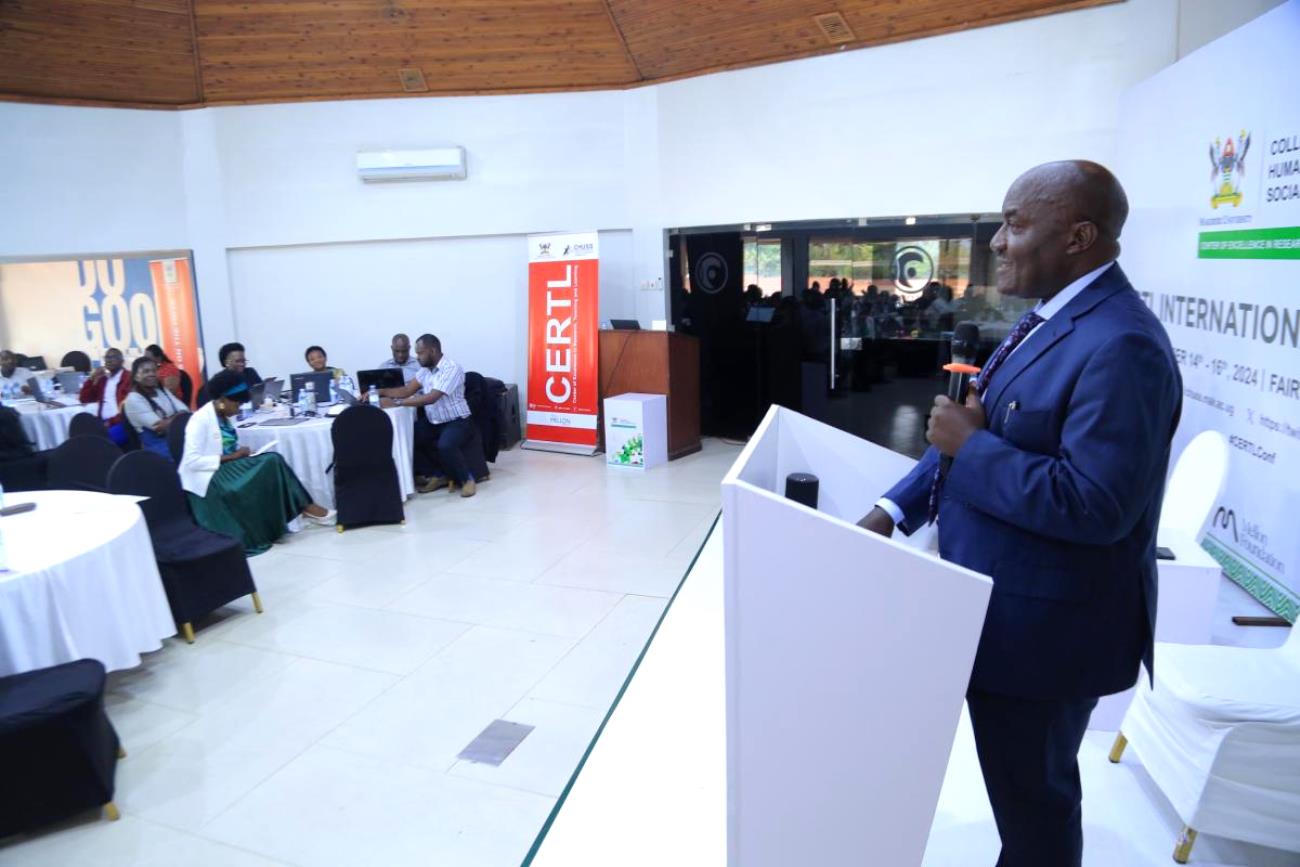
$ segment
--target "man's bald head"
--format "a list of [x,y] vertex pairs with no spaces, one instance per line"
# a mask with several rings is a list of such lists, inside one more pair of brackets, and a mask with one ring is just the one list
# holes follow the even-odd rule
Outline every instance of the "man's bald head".
[[1127,197],[1117,179],[1107,168],[1090,161],[1076,160],[1042,164],[1022,174],[1010,187],[1003,205],[1003,224],[989,246],[999,255],[998,282],[1001,292],[1015,297],[1049,298],[1077,278],[1118,257],[1119,238],[1128,213]]

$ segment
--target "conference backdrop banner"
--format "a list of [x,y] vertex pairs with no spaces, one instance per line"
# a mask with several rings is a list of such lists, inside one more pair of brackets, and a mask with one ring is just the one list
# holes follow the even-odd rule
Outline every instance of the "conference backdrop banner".
[[11,263],[0,265],[0,344],[28,356],[43,355],[50,366],[57,366],[65,353],[77,349],[98,360],[109,347],[120,348],[129,360],[142,354],[147,345],[156,344],[198,383],[202,378],[202,348],[190,258],[184,254],[175,256]]
[[1132,211],[1123,238],[1122,266],[1166,327],[1176,350],[1185,386],[1182,424],[1175,445],[1175,455],[1199,431],[1221,430],[1229,439],[1231,460],[1227,487],[1216,505],[1203,545],[1229,576],[1274,611],[1294,622],[1300,610],[1300,353],[1300,104],[1294,85],[1300,78],[1300,0],[1293,0],[1190,55],[1127,93],[1122,108],[1120,177],[1128,190]]
[[598,339],[599,315],[599,258],[596,232],[529,236],[528,278],[529,292],[529,356],[525,447],[592,455],[598,448],[599,377]]

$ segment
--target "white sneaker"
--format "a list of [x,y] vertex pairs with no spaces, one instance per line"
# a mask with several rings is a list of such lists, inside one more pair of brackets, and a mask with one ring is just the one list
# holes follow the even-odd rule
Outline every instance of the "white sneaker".
[[307,513],[303,513],[302,517],[308,521],[323,526],[333,526],[336,522],[337,511],[333,509],[329,509],[324,516],[314,516]]

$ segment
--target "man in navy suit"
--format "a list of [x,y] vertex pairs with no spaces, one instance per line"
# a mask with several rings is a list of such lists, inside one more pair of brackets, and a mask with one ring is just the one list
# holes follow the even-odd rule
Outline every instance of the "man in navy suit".
[[[885,495],[860,525],[888,536],[896,524],[905,534],[937,518],[940,557],[991,576],[994,584],[967,696],[979,759],[1003,847],[997,867],[1063,867],[1082,863],[1082,833],[1078,751],[1097,698],[1135,684],[1141,661],[1151,672],[1156,604],[1155,538],[1171,445],[1181,408],[1182,383],[1167,335],[1115,262],[1128,206],[1123,189],[1111,173],[1096,163],[1077,161],[1039,165],[1014,181],[1003,203],[1003,224],[990,243],[998,257],[997,282],[1002,295],[1038,300],[990,359],[962,405],[937,396],[926,435],[932,445],[914,470]],[[938,474],[941,455],[953,459],[945,476]]]

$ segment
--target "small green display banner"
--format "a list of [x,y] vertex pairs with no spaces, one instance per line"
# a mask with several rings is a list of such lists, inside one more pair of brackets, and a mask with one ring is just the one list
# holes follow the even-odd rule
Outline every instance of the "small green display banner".
[[1300,227],[1280,227],[1229,231],[1201,232],[1198,239],[1198,258],[1207,259],[1300,259]]

